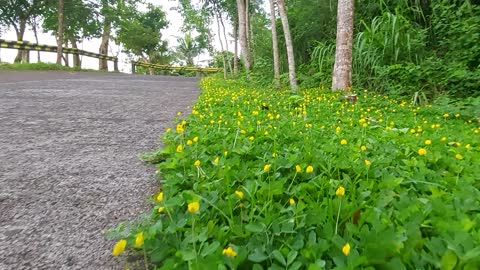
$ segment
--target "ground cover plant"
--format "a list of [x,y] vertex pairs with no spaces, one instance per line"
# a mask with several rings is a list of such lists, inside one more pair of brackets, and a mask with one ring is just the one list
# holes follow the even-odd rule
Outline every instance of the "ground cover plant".
[[116,233],[119,238],[113,249],[113,255],[119,255],[125,251],[145,257],[146,267],[157,269],[474,269],[480,269],[480,128],[478,119],[445,108],[433,106],[417,107],[406,101],[398,101],[367,91],[359,91],[358,103],[352,104],[342,98],[342,93],[310,89],[294,95],[286,91],[260,89],[233,81],[206,78],[201,81],[202,93],[188,116],[179,116],[177,125],[166,131],[163,137],[164,146],[156,152],[147,154],[143,157],[159,167],[160,191],[151,198],[153,209],[135,224],[120,225]]
[[0,63],[0,70],[48,70],[75,71],[93,71],[95,70],[87,69],[81,69],[77,67],[69,67],[51,63],[45,63],[41,62],[39,63]]

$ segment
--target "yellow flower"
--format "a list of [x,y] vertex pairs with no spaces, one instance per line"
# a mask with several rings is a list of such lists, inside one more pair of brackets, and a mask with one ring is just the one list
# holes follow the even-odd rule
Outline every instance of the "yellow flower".
[[426,140],[425,143],[426,145],[430,145],[431,144],[431,140]]
[[342,139],[340,142],[341,145],[346,145],[347,144],[347,140],[346,139]]
[[223,249],[222,254],[228,257],[233,257],[237,256],[237,252],[231,247],[230,247]]
[[350,247],[349,243],[347,243],[343,246],[342,251],[342,253],[346,256],[348,256],[350,252]]
[[176,132],[178,133],[182,133],[184,130],[184,129],[182,124],[177,124],[176,128]]
[[195,213],[199,211],[200,205],[198,201],[194,201],[194,202],[189,203],[187,208],[190,213]]
[[313,166],[309,165],[306,169],[306,173],[312,173],[314,169]]
[[241,191],[237,190],[236,192],[235,190],[235,195],[240,199],[242,199],[244,197],[244,193]]
[[199,160],[196,160],[194,163],[194,165],[195,167],[199,167],[201,163]]
[[144,239],[143,232],[141,232],[136,235],[135,243],[135,247],[139,247],[143,246],[144,242]]
[[177,116],[181,116],[181,112],[177,112]]
[[339,186],[336,191],[336,195],[339,196],[344,196],[345,192],[345,188],[343,186]]
[[164,192],[159,192],[156,198],[157,201],[159,202],[163,201],[164,194],[162,193]]
[[371,165],[371,161],[367,160],[369,159],[364,159],[366,160],[364,161],[366,166],[367,166],[367,167]]
[[186,144],[189,145],[193,144],[194,143],[190,140],[187,140]]
[[301,167],[298,165],[296,165],[295,168],[296,172],[299,173],[302,171]]
[[254,140],[254,136],[250,136],[248,139],[251,141],[253,141]]
[[112,253],[113,256],[117,256],[124,252],[125,248],[127,243],[125,239],[121,239],[115,244],[113,248]]
[[446,141],[448,139],[446,137],[442,137],[441,140],[442,141]]
[[339,133],[341,129],[340,127],[336,127],[336,133]]
[[289,199],[289,204],[291,205],[295,204],[295,200],[292,198]]
[[157,211],[159,212],[157,213],[160,213],[164,211],[165,209],[165,207],[159,207]]
[[449,115],[450,114],[446,113],[442,116],[446,118],[447,117],[449,117]]
[[425,150],[427,149],[421,148],[418,150],[418,154],[421,155],[426,155],[427,151]]
[[167,133],[171,132],[171,128],[167,128],[166,130],[166,134]]
[[266,172],[270,170],[271,166],[271,164],[266,164],[265,166],[264,164],[263,171],[265,171]]
[[176,149],[177,152],[182,152],[183,150],[183,146],[182,145],[178,145]]
[[219,161],[219,157],[217,156],[213,161],[214,165],[218,165]]
[[198,137],[194,137],[193,140],[193,142],[198,142]]
[[365,145],[362,145],[361,148],[362,151],[365,151],[367,149]]
[[461,160],[463,159],[463,156],[460,154],[458,153],[455,155],[456,159]]

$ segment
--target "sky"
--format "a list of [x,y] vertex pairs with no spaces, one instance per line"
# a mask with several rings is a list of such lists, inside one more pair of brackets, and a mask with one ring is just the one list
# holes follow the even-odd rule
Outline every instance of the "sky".
[[[175,9],[178,5],[176,0],[148,0],[148,2],[161,7],[167,13],[167,19],[170,23],[167,29],[162,30],[162,35],[164,39],[168,40],[169,47],[173,49],[176,45],[177,36],[182,36],[180,29],[182,25],[182,19],[180,15]],[[126,54],[122,53],[120,47],[113,42],[110,42],[109,49],[109,55],[118,55],[119,61],[119,68],[121,72],[131,73],[131,65]],[[100,45],[100,38],[85,40],[81,43],[79,43],[78,48],[83,50],[97,53]],[[0,61],[12,63],[17,53],[17,49],[0,48]],[[98,69],[98,59],[85,56],[81,56],[82,68],[93,69]],[[50,33],[43,33],[43,31],[39,31],[39,44],[56,45],[55,37]],[[42,62],[47,62],[56,63],[56,53],[48,52],[40,52],[40,57]],[[1,39],[10,40],[16,40],[15,30],[11,29],[0,37]],[[216,24],[213,23],[212,35],[214,33],[214,47],[220,51],[220,44],[218,40]],[[24,36],[24,40],[35,43],[35,39],[32,29],[27,29]],[[209,55],[203,54],[196,58],[195,62],[201,65],[206,63],[209,59]],[[37,51],[30,51],[30,63],[38,62]],[[226,23],[227,37],[230,37],[231,29]],[[113,62],[109,61],[109,70],[113,70]],[[233,44],[233,40],[231,40],[228,45]],[[70,55],[70,63],[73,62]],[[229,49],[234,47],[231,45]]]

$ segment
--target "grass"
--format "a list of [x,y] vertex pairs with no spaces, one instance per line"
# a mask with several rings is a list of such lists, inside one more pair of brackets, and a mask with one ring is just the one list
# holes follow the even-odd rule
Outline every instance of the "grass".
[[82,69],[75,67],[67,67],[65,66],[52,63],[45,63],[41,62],[39,63],[0,63],[0,70],[16,70],[20,71],[35,70],[42,70],[63,71],[95,71],[97,70],[86,69]]
[[480,127],[475,118],[435,106],[420,107],[365,91],[359,92],[359,101],[355,104],[348,103],[337,93],[315,89],[304,90],[300,95],[293,95],[287,91],[275,91],[207,77],[201,82],[202,92],[190,115],[178,117],[176,126],[166,131],[163,137],[165,145],[156,152],[145,154],[144,159],[158,165],[161,190],[151,198],[152,210],[147,216],[134,223],[120,225],[113,234],[118,240],[113,255],[119,256],[124,250],[146,258],[145,266],[157,269],[442,269],[480,269]]

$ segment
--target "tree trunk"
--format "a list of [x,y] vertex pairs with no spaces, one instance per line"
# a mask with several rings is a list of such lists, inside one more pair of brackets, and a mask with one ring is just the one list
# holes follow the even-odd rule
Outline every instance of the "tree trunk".
[[[73,67],[77,68],[81,68],[81,63],[79,54],[73,54]],[[78,49],[77,44],[77,42],[73,37],[70,42],[71,42],[72,48],[77,49]]]
[[[108,48],[111,31],[111,20],[110,18],[106,16],[104,21],[102,37],[101,44],[99,48],[99,54],[109,55],[108,54]],[[108,71],[108,60],[103,59],[99,59],[99,70]]]
[[[218,10],[218,14],[221,26],[222,26],[222,31],[225,42],[225,48],[224,55],[228,56],[229,55],[226,55],[229,50],[228,47],[228,41],[226,33],[225,26],[220,10]],[[230,59],[227,59],[226,63],[228,64],[228,67],[230,71],[230,74],[232,74],[232,65]],[[222,50],[223,52],[223,49]]]
[[220,12],[219,11],[216,15],[217,27],[219,40],[220,42],[222,59],[223,65],[223,69],[224,79],[227,79],[227,68],[224,49],[222,38],[221,35],[219,15]]
[[285,4],[285,0],[278,0],[277,2],[284,33],[287,52],[287,56],[289,71],[289,76],[291,91],[296,93],[297,89],[297,82],[295,76],[295,65],[293,45],[289,28],[287,13]]
[[280,86],[280,76],[279,57],[278,42],[277,38],[276,23],[274,0],[269,0],[270,8],[271,31],[272,33],[272,46],[273,50],[274,78],[275,85],[278,89]]
[[332,82],[332,90],[347,90],[351,88],[352,82],[352,55],[353,33],[354,0],[338,0],[337,17],[337,27],[336,44],[335,61]]
[[[39,44],[38,33],[38,28],[37,17],[35,16],[33,16],[31,20],[32,30],[33,30],[36,43],[37,44]],[[40,51],[37,51],[37,62],[40,63],[41,61],[40,55]]]
[[233,68],[233,72],[235,77],[238,76],[238,24],[236,21],[234,24],[234,49]]
[[62,47],[63,43],[64,17],[64,0],[58,0],[58,7],[57,5],[58,11],[57,9],[58,15],[58,19],[57,40],[57,64],[61,65],[62,61],[63,50]]
[[[65,66],[69,67],[69,57],[68,53],[64,53],[63,56],[62,55],[65,65]],[[69,40],[65,41],[64,47],[67,48],[68,48],[68,41]],[[63,52],[63,47],[62,50]]]
[[241,51],[242,56],[244,61],[244,65],[246,70],[247,79],[249,79],[249,74],[251,69],[250,62],[250,53],[248,47],[247,33],[246,20],[246,11],[245,0],[235,0],[237,1],[237,5],[239,20],[239,35]]
[[[17,32],[16,30],[17,40],[18,41],[23,41],[23,39],[26,27],[26,23],[27,23],[26,19],[21,18],[19,24],[19,28]],[[15,58],[14,62],[23,62],[21,61],[25,59],[25,50],[18,50],[17,55]]]

